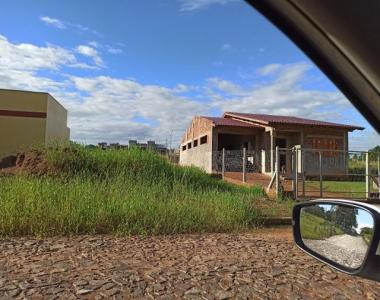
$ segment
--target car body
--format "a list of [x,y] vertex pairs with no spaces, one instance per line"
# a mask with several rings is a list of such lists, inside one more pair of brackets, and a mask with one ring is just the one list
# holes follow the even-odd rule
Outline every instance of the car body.
[[[378,17],[380,9],[380,0],[368,0],[364,2],[355,0],[331,0],[327,1],[313,0],[245,0],[259,11],[289,37],[335,84],[376,130],[380,134],[380,62],[379,58],[380,48],[380,23]],[[363,203],[338,199],[317,199],[310,202],[296,205],[293,212],[293,222],[295,242],[301,249],[316,258],[339,270],[349,274],[380,281],[380,220],[380,204],[372,203]],[[373,237],[361,266],[355,270],[351,270],[312,250],[303,243],[300,231],[300,210],[313,205],[332,205],[364,210],[370,213],[374,221],[374,228]]]

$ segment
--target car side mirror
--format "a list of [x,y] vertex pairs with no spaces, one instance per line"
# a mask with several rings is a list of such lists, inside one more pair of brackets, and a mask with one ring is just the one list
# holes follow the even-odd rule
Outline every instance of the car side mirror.
[[293,233],[296,244],[304,251],[319,260],[331,266],[336,269],[345,273],[378,281],[380,281],[380,206],[372,204],[341,200],[315,200],[309,202],[296,205],[293,210]]

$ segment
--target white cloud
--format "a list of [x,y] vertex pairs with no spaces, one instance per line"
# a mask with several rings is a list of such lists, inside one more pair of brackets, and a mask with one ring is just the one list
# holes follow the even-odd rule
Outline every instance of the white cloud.
[[193,11],[201,9],[208,7],[212,5],[225,5],[233,2],[237,2],[237,0],[179,0],[180,4],[180,11]]
[[115,48],[111,46],[107,45],[107,51],[112,54],[119,54],[123,53],[123,50],[119,48]]
[[350,135],[350,149],[353,150],[366,150],[371,149],[378,145],[380,145],[380,135],[373,130],[369,128],[369,129],[362,131],[357,131],[355,132]]
[[[241,94],[242,90],[240,86],[230,81],[221,79],[221,78],[214,77],[207,80],[208,85],[211,89],[214,88],[215,88],[221,92],[229,94],[236,95],[234,96]],[[210,90],[208,89],[207,89],[208,91]]]
[[46,16],[43,16],[39,18],[41,20],[47,24],[60,29],[65,29],[66,27],[65,23],[57,19]]
[[54,18],[47,16],[43,16],[39,18],[42,21],[46,24],[50,26],[53,26],[60,29],[65,29],[70,27],[78,30],[84,32],[88,32],[94,35],[98,36],[102,36],[102,34],[97,31],[90,28],[81,24],[64,21]]
[[[181,83],[171,87],[154,84],[143,84],[135,80],[102,76],[81,77],[72,75],[70,67],[93,68],[78,59],[73,51],[53,45],[39,46],[24,43],[16,44],[7,40],[4,36],[0,36],[0,87],[51,92],[69,111],[69,123],[73,139],[93,143],[104,141],[126,142],[130,139],[148,140],[154,139],[162,143],[173,131],[173,141],[178,141],[193,116],[226,111],[233,111],[291,115],[347,123],[355,123],[348,118],[355,114],[351,105],[341,93],[333,91],[326,91],[304,87],[303,83],[307,78],[311,66],[305,63],[268,65],[255,72],[256,75],[243,83],[231,81],[221,77],[208,78],[201,86],[191,86]],[[367,130],[352,135],[351,144],[354,149],[365,149],[380,144],[380,136],[373,131]],[[87,46],[76,49],[83,54],[94,59],[98,55],[97,49]],[[140,118],[148,121],[143,123],[136,121]],[[54,72],[54,77],[49,75]],[[350,114],[345,113],[352,110]],[[364,120],[360,123],[365,124]]]
[[76,49],[77,52],[82,55],[92,58],[96,65],[100,67],[104,67],[104,63],[101,57],[100,56],[98,51],[94,48],[84,45],[79,45]]
[[266,76],[274,73],[279,70],[282,66],[281,64],[269,64],[259,69],[258,72],[261,75]]
[[231,44],[227,43],[226,43],[222,45],[221,50],[224,51],[230,51],[232,48]]
[[87,43],[87,44],[93,48],[100,49],[104,50],[111,54],[122,54],[123,52],[124,51],[120,48],[117,48],[107,44],[104,45],[96,41],[91,41]]
[[0,35],[0,68],[4,68],[14,70],[21,70],[53,69],[56,70],[62,65],[75,63],[77,58],[68,50],[61,47],[50,45],[43,47],[39,47],[32,44],[20,43],[22,44],[14,44],[8,41],[6,37]]
[[[162,142],[170,133],[172,129],[180,128],[185,129],[192,116],[203,113],[205,108],[201,103],[188,99],[180,94],[188,90],[185,85],[181,84],[174,88],[169,88],[156,85],[144,85],[133,80],[112,78],[104,76],[84,78],[72,76],[70,79],[78,92],[87,95],[78,102],[75,98],[65,103],[71,113],[71,122],[79,128],[90,128],[85,130],[77,131],[73,130],[76,139],[85,140],[96,136],[98,140],[112,140],[125,142],[130,138],[146,139],[151,138]],[[134,118],[141,117],[147,120],[152,120],[153,125],[137,123]],[[90,136],[85,132],[91,132]],[[177,139],[181,136],[179,132]]]
[[54,45],[38,46],[27,43],[22,43],[18,44],[10,42],[6,37],[0,35],[0,87],[7,88],[48,91],[56,91],[67,85],[66,80],[57,81],[52,79],[47,76],[38,75],[39,71],[59,72],[63,67],[80,68],[92,68],[94,67],[78,61],[73,52],[67,49]]
[[[280,65],[270,75],[274,77],[272,81],[266,81],[257,86],[251,85],[247,86],[239,84],[220,78],[209,78],[202,87],[191,87],[184,84],[179,84],[172,88],[156,85],[150,85],[142,84],[134,80],[115,78],[104,76],[82,78],[74,75],[70,79],[78,95],[70,99],[66,98],[65,103],[71,113],[71,125],[74,138],[81,140],[100,140],[126,142],[129,138],[146,139],[155,139],[162,142],[170,133],[174,129],[183,129],[175,132],[174,141],[178,140],[193,116],[207,114],[211,111],[233,111],[290,115],[347,123],[351,123],[342,112],[350,109],[351,105],[341,93],[308,89],[303,88],[301,84],[311,66],[304,63],[290,65]],[[196,90],[204,101],[201,102],[184,96],[186,92]],[[152,120],[152,125],[148,122],[143,124],[135,121],[136,116],[148,120]]]
[[257,85],[242,86],[223,80],[213,80],[214,87],[207,90],[209,96],[212,100],[212,105],[222,111],[232,111],[273,114],[286,115],[292,115],[309,118],[324,118],[328,117],[334,120],[344,120],[342,110],[350,107],[350,104],[342,94],[338,92],[322,91],[302,88],[302,83],[310,66],[304,63],[298,63],[289,65],[268,65],[259,70],[259,74],[262,74],[262,81],[267,75],[271,75],[272,80],[262,82]]
[[87,43],[89,44],[87,45],[89,45],[95,48],[99,48],[100,46],[100,44],[96,41],[91,41]]

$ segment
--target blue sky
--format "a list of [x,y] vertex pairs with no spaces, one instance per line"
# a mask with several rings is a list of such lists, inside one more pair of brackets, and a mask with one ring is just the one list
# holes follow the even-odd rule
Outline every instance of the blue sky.
[[84,143],[111,142],[126,142],[130,139],[167,141],[171,134],[176,142],[194,115],[219,115],[224,111],[256,112],[294,115],[325,120],[362,125],[368,130],[351,135],[351,149],[365,149],[380,143],[379,137],[364,119],[356,112],[345,98],[313,64],[305,55],[265,19],[244,2],[237,0],[168,0],[90,1],[16,1],[4,0],[1,8],[7,12],[0,20],[0,88],[13,88],[51,92],[69,111],[69,123],[73,139]]

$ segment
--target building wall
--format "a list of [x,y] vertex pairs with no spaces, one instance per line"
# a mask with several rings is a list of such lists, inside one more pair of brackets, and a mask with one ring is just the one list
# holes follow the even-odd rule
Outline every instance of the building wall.
[[40,146],[44,144],[45,137],[46,117],[46,112],[47,94],[41,93],[30,93],[18,91],[0,90],[0,159],[4,157],[26,149],[32,146]]
[[[292,125],[279,125],[275,127],[275,137],[283,137],[287,139],[287,149],[300,144],[305,151],[302,151],[302,156],[299,156],[299,163],[298,161],[299,172],[301,172],[303,161],[303,169],[305,172],[310,174],[319,173],[319,155],[318,151],[307,151],[307,149],[338,150],[348,151],[348,134],[346,129],[342,128]],[[347,172],[348,160],[348,154],[344,152],[328,151],[322,151],[322,166],[324,174],[341,174]],[[291,157],[290,152],[287,155],[287,160],[286,167],[287,173],[291,168]],[[294,133],[299,133],[299,135]]]
[[24,111],[35,112],[47,112],[47,93],[29,92],[12,90],[8,90],[0,89],[0,110],[6,110],[19,111],[26,112]]
[[68,140],[67,117],[67,111],[47,93],[31,92],[0,89],[0,159],[5,157],[28,149],[32,147],[38,147],[47,145],[52,140],[56,138],[67,141]]
[[[208,173],[212,173],[212,147],[211,142],[209,137],[208,139],[208,143],[206,144],[199,145],[195,147],[194,146],[190,149],[184,151],[180,150],[180,165],[189,166],[194,166],[198,167],[202,169]],[[211,136],[211,132],[210,134],[207,136]]]
[[[212,122],[204,118],[200,117],[195,117],[192,121],[190,126],[187,130],[182,140],[180,148],[180,155],[179,164],[186,166],[194,166],[198,167],[202,169],[208,173],[212,173],[212,168],[213,132]],[[201,145],[201,138],[207,136],[207,143]],[[189,143],[192,146],[189,149]]]
[[183,137],[181,142],[182,144],[187,142],[192,139],[197,138],[206,133],[209,133],[212,127],[213,123],[209,120],[205,118],[199,116],[195,116],[192,120],[190,125],[186,131]]
[[0,159],[6,156],[22,151],[26,150],[31,147],[44,145],[45,133],[46,120],[42,118],[34,118],[14,117],[10,117],[0,116]]
[[[195,166],[202,169],[208,173],[212,173],[212,127],[207,131],[203,131],[200,135],[181,144],[180,152],[179,157],[179,164],[183,166]],[[201,145],[201,138],[207,136],[207,143]],[[189,150],[189,143],[192,146]]]
[[[325,128],[321,129],[313,128],[306,128],[304,134],[304,147],[307,149],[339,150],[348,151],[348,137],[347,130],[341,129]],[[344,152],[328,151],[322,151],[322,168],[324,174],[342,174],[347,173],[348,163],[348,153]],[[306,152],[304,154],[305,170],[310,173],[319,173],[319,157],[317,152]]]
[[46,139],[45,141],[46,145],[63,145],[69,141],[70,132],[67,126],[67,110],[52,97],[53,96],[48,95],[47,108],[46,133]]

